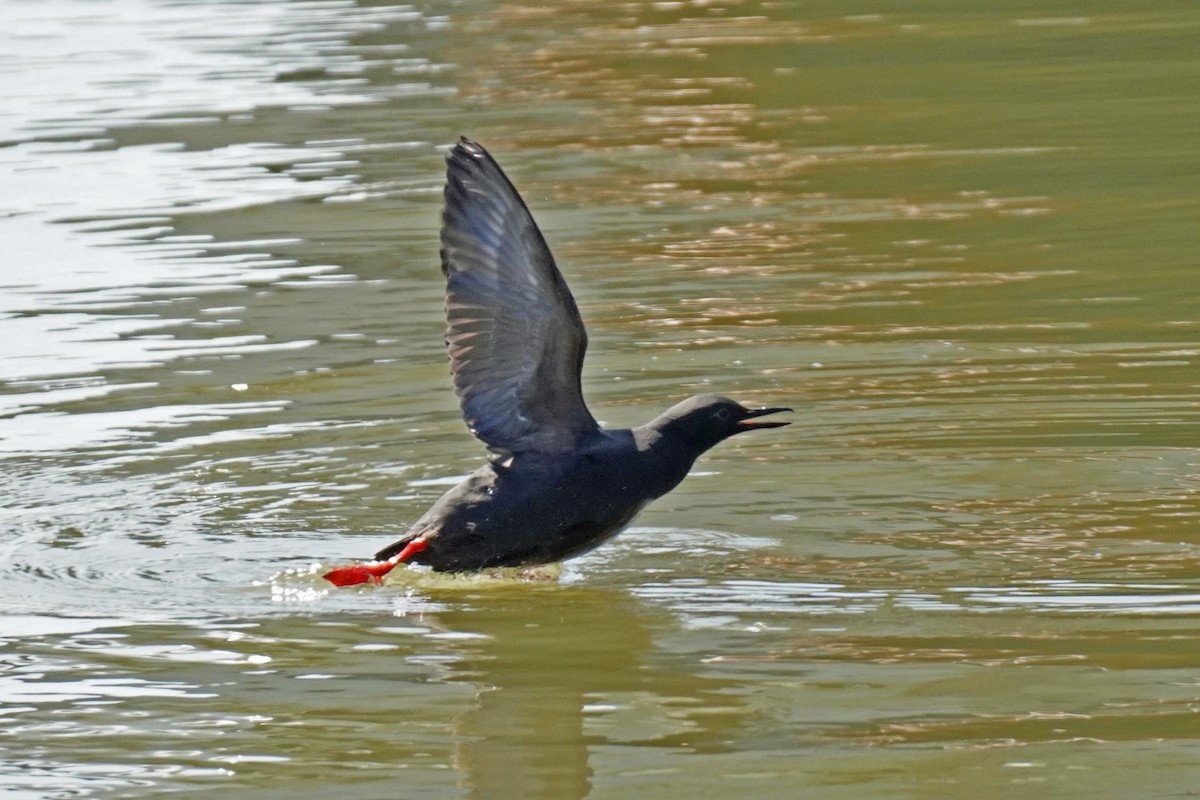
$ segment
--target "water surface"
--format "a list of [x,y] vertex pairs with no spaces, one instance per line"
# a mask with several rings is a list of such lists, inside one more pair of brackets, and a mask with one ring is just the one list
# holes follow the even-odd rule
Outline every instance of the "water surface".
[[[1190,796],[1197,788],[1200,446],[1196,248],[1197,12],[1177,4],[955,4],[680,2],[527,6],[480,3],[54,1],[0,6],[0,224],[7,255],[0,273],[0,736],[0,782],[12,797],[137,797],[229,791],[240,797],[743,797],[882,798]],[[323,566],[373,553],[485,456],[459,420],[444,361],[437,237],[444,149],[463,133],[488,145],[526,196],[573,287],[592,335],[584,386],[595,415],[613,426],[638,424],[685,395],[710,391],[798,409],[793,427],[726,442],[614,543],[545,575],[446,578],[409,570],[380,587],[332,591],[318,577]]]

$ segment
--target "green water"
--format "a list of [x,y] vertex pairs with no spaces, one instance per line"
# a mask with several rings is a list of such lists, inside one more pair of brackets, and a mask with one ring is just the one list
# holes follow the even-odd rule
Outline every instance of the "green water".
[[[7,247],[0,278],[0,779],[5,797],[472,798],[1187,798],[1200,789],[1200,423],[1200,279],[1196,278],[1200,115],[1200,11],[1185,3],[711,2],[508,4],[54,0],[0,5],[0,236]],[[385,586],[333,591],[317,576],[324,566],[374,553],[485,455],[459,419],[445,362],[436,240],[445,147],[463,133],[489,146],[526,197],[574,290],[591,335],[584,389],[597,419],[628,427],[701,390],[798,410],[792,427],[728,441],[614,542],[547,575],[450,578],[400,571]]]

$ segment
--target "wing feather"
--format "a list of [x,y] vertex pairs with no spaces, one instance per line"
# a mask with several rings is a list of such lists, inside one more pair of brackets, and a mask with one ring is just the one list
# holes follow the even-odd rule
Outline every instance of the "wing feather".
[[599,429],[581,396],[580,373],[588,339],[574,299],[527,207],[495,161],[479,144],[462,138],[449,156],[443,218],[441,259],[446,281],[447,344],[454,384],[467,425],[493,452],[508,454],[530,451],[555,452],[569,450]]

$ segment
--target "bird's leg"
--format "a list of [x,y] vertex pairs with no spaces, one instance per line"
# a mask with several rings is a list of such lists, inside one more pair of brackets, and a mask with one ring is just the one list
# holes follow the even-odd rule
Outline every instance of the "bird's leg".
[[423,537],[418,537],[409,542],[401,551],[388,560],[363,563],[336,568],[326,573],[323,577],[337,586],[350,586],[369,582],[377,584],[382,583],[382,578],[400,563],[404,563],[413,556],[425,549],[427,544]]

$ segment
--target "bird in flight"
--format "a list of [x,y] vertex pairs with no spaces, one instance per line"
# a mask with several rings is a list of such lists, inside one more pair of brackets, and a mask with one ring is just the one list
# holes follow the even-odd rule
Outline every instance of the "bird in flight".
[[648,503],[678,486],[699,456],[731,435],[790,424],[759,419],[791,408],[748,408],[726,397],[708,394],[685,399],[642,426],[612,431],[600,427],[584,403],[580,376],[588,337],[573,297],[524,201],[493,158],[478,143],[462,138],[449,154],[441,239],[441,262],[446,281],[447,344],[454,387],[467,426],[496,457],[444,494],[403,537],[376,553],[374,561],[335,568],[323,576],[338,586],[378,581],[399,563],[423,564],[448,573],[552,563],[587,552],[623,530]]

